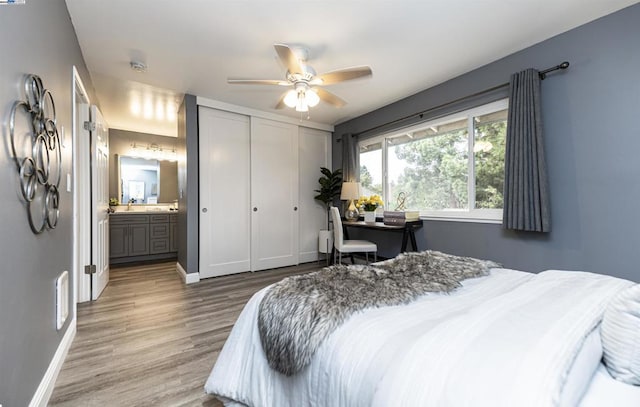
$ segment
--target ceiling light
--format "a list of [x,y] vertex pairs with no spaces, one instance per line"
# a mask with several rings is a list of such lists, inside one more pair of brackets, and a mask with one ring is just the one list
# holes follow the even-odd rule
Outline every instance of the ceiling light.
[[298,95],[297,103],[295,109],[295,110],[299,112],[308,112],[308,107],[306,101],[304,92],[299,92]]
[[316,92],[310,89],[305,93],[305,98],[306,104],[310,107],[314,107],[319,103],[320,99]]
[[130,64],[131,69],[137,72],[143,73],[147,71],[147,66],[145,63],[138,61],[131,61]]
[[298,99],[298,95],[297,91],[292,89],[293,90],[288,91],[284,98],[283,102],[289,107],[291,108],[296,107]]

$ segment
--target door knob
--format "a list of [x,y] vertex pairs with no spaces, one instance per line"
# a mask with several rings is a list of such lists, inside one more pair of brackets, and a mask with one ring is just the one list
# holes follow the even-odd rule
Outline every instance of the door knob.
[[258,210],[257,206],[256,208],[255,206],[253,209],[254,212],[257,212]]
[[209,210],[206,208],[202,208],[202,212],[205,213]]
[[297,205],[295,208],[294,206],[294,211],[297,211],[298,209]]

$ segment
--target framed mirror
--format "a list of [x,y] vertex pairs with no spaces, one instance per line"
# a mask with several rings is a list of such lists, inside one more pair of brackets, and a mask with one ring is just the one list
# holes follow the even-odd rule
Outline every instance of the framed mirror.
[[177,198],[177,162],[162,161],[155,159],[149,159],[119,155],[117,158],[118,168],[118,194],[120,203],[125,205],[130,202],[133,204],[146,204],[173,203]]

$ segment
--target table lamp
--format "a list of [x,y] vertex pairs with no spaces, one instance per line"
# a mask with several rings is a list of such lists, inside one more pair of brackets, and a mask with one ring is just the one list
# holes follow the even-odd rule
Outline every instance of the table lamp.
[[349,205],[347,209],[344,214],[346,220],[350,221],[357,220],[359,216],[359,212],[354,203],[354,200],[359,199],[359,192],[360,184],[357,182],[344,182],[342,186],[340,198],[342,200],[350,200]]

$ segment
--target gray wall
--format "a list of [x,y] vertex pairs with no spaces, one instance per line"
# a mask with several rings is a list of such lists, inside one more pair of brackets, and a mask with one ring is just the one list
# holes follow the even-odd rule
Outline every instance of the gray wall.
[[[542,83],[542,107],[552,211],[552,232],[548,234],[515,233],[503,230],[500,225],[456,222],[426,221],[420,247],[497,260],[507,267],[536,272],[553,268],[591,271],[640,281],[638,233],[640,229],[640,218],[636,212],[640,198],[638,183],[640,176],[640,128],[636,119],[640,113],[640,46],[640,3],[567,32],[403,100],[337,126],[334,135],[334,165],[339,166],[341,161],[338,139],[344,133],[357,133],[373,127],[507,82],[511,73],[531,67],[544,69],[566,60],[572,64],[567,71],[551,74]],[[388,239],[382,242],[382,249],[390,252],[399,245]]]
[[[51,90],[56,104],[57,124],[65,127],[66,146],[63,150],[63,174],[72,173],[71,119],[72,65],[76,66],[94,103],[92,87],[66,7],[64,0],[29,0],[26,5],[0,6],[0,106],[2,145],[0,152],[0,207],[2,208],[0,234],[0,350],[0,404],[8,407],[28,405],[41,381],[56,350],[74,315],[70,315],[67,324],[58,332],[55,325],[55,278],[64,270],[72,271],[72,193],[66,191],[66,183],[64,178],[60,190],[60,218],[57,228],[36,236],[29,229],[24,205],[20,196],[18,174],[8,149],[7,121],[13,101],[24,98],[22,82],[24,73],[33,73],[42,77],[45,86]],[[69,303],[72,311],[72,298],[70,294]]]
[[[109,161],[109,197],[118,197],[118,176],[116,155],[127,155],[133,142],[144,144],[154,143],[165,148],[176,147],[178,139],[171,137],[149,134],[116,129],[109,129],[109,152],[110,156]],[[160,167],[161,185],[158,203],[173,203],[177,198],[178,191],[177,186],[177,162],[160,161]]]
[[178,195],[179,208],[178,217],[178,233],[179,237],[178,252],[178,262],[187,273],[198,273],[199,233],[199,182],[198,173],[199,169],[198,142],[198,123],[196,97],[192,95],[186,94],[181,104],[178,113]]

